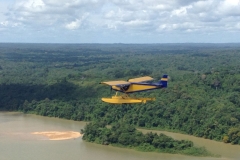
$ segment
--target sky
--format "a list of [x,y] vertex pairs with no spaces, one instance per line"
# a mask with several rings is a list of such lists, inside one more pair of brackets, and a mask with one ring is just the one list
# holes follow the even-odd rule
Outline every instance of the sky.
[[29,43],[240,43],[240,0],[0,0],[0,42]]

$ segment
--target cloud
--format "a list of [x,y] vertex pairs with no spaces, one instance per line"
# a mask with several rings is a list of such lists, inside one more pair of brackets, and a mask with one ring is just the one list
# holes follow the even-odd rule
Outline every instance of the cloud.
[[129,35],[139,34],[146,35],[146,34],[154,36],[161,34],[176,33],[181,34],[194,33],[199,34],[214,33],[217,31],[224,31],[239,32],[240,8],[240,0],[174,0],[170,1],[162,0],[16,0],[15,2],[8,5],[0,16],[0,28],[5,29],[15,28],[17,30],[31,30],[36,31],[43,30],[47,31],[70,32],[72,31],[81,33],[85,32],[86,33],[91,32],[93,33],[106,34],[110,33],[118,35],[124,34]]
[[81,23],[81,21],[77,19],[76,21],[73,21],[67,24],[66,23],[66,28],[71,30],[78,29],[80,27]]
[[[168,2],[161,0],[112,0],[114,1],[106,0],[20,0],[11,9],[9,18],[13,21],[19,22],[25,25],[37,25],[48,26],[55,25],[69,29],[79,29],[84,26],[92,27],[90,25],[95,25],[101,28],[108,26],[116,26],[113,28],[131,27],[135,27],[138,29],[143,26],[152,23],[156,28],[164,22],[170,24],[183,23],[191,21],[199,22],[216,21],[230,15],[239,16],[240,11],[239,6],[239,0],[229,0],[225,1],[209,0],[202,1],[190,0],[179,0]],[[82,17],[84,17],[84,22]]]
[[218,11],[220,15],[229,16],[240,16],[240,1],[238,0],[225,0],[221,2],[220,2],[218,7],[217,10]]
[[76,20],[66,24],[65,27],[70,30],[75,30],[81,27],[82,21],[83,20],[76,19]]
[[99,4],[101,6],[102,2],[101,1],[93,0],[74,0],[70,1],[66,0],[20,0],[22,1],[17,1],[11,8],[8,14],[9,14],[9,19],[12,21],[18,22],[24,24],[22,25],[37,26],[51,26],[64,27],[68,29],[72,29],[72,28],[76,29],[80,27],[80,23],[83,16],[86,16],[90,11],[93,15],[95,13],[98,8]]

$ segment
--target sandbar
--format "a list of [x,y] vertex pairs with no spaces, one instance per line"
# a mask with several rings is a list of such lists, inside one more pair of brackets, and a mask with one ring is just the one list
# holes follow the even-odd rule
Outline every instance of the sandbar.
[[32,134],[37,135],[41,135],[46,137],[50,140],[64,140],[78,138],[83,135],[78,132],[68,131],[45,131],[43,132],[32,132]]

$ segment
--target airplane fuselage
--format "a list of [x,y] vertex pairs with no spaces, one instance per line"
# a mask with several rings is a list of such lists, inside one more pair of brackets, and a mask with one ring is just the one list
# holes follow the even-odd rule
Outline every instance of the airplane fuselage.
[[138,92],[150,90],[163,88],[162,85],[157,84],[141,83],[133,83],[130,85],[125,85],[124,87],[124,85],[120,87],[118,86],[112,86],[112,89],[116,91],[119,91],[125,93],[129,93]]

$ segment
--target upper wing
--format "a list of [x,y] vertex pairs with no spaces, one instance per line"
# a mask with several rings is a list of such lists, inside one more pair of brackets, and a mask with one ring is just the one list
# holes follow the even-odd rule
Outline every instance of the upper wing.
[[153,80],[153,78],[149,76],[144,76],[146,77],[142,77],[131,79],[129,79],[128,82],[135,82],[136,83],[149,81]]
[[108,81],[106,82],[101,82],[101,84],[104,84],[112,86],[125,85],[129,85],[132,83],[125,81]]
[[136,83],[149,81],[153,80],[153,78],[149,76],[144,76],[146,77],[142,77],[130,79],[127,81],[121,81],[123,80],[117,81],[112,81],[102,82],[99,84],[104,84],[112,86],[128,85],[130,85],[132,83]]

